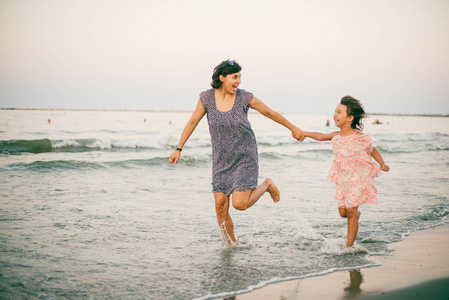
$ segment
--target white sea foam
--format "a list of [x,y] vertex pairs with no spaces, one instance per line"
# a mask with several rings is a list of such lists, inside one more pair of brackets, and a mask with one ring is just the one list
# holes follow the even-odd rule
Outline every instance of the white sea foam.
[[346,247],[346,239],[342,239],[340,238],[338,239],[325,239],[320,249],[320,253],[327,254],[333,254],[340,255],[352,253],[368,253],[367,249],[362,246],[356,242],[354,244],[352,247]]

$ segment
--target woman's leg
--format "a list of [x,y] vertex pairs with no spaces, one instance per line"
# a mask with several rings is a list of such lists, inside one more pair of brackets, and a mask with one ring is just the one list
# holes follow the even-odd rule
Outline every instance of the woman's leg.
[[227,241],[231,246],[235,246],[237,244],[236,239],[234,233],[234,226],[229,212],[230,196],[228,196],[223,193],[214,193],[216,213],[218,223]]
[[262,184],[255,188],[251,190],[244,192],[232,192],[232,203],[234,207],[239,210],[245,210],[250,207],[259,200],[262,195],[266,192],[269,192],[272,199],[276,204],[280,199],[280,192],[278,188],[274,183],[272,179],[267,178]]
[[346,214],[348,221],[348,230],[347,247],[352,247],[353,245],[358,232],[358,219],[360,215],[359,213],[358,215],[358,207],[354,207],[352,208],[347,208],[346,210]]

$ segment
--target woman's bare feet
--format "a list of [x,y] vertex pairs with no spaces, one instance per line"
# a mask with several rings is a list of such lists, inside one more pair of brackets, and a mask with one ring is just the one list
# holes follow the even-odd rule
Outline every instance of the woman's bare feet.
[[275,203],[279,202],[280,198],[280,191],[271,178],[267,178],[266,180],[265,178],[265,183],[269,184],[268,185],[267,191],[269,192],[271,197]]

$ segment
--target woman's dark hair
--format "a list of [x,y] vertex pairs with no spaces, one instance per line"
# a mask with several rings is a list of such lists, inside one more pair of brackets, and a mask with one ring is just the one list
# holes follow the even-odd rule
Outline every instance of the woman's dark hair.
[[232,60],[232,61],[228,59],[228,60],[222,62],[214,68],[211,85],[214,89],[218,89],[221,87],[222,83],[219,77],[221,74],[225,77],[230,74],[233,74],[238,72],[242,69],[240,65],[234,60]]
[[347,108],[347,115],[349,116],[353,116],[354,118],[351,125],[352,128],[355,129],[362,131],[363,129],[362,119],[366,117],[365,112],[363,106],[360,102],[360,101],[356,99],[351,96],[344,96],[341,100],[340,104],[345,105]]

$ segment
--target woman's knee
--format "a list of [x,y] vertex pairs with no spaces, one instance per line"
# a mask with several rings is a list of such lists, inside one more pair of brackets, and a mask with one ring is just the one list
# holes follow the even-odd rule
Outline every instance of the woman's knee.
[[233,199],[232,204],[235,209],[240,210],[246,210],[248,208],[247,203],[243,202],[245,201],[240,201]]
[[347,209],[344,207],[340,207],[338,208],[339,212],[339,213],[342,218],[346,218],[347,216]]
[[217,218],[221,217],[225,217],[228,212],[229,208],[229,196],[224,195],[226,194],[217,193],[215,195],[214,193],[215,201],[215,205],[217,216]]
[[240,210],[246,210],[249,206],[249,198],[251,194],[251,190],[249,190],[245,192],[236,192],[238,191],[233,192],[232,197],[232,204],[235,209]]

